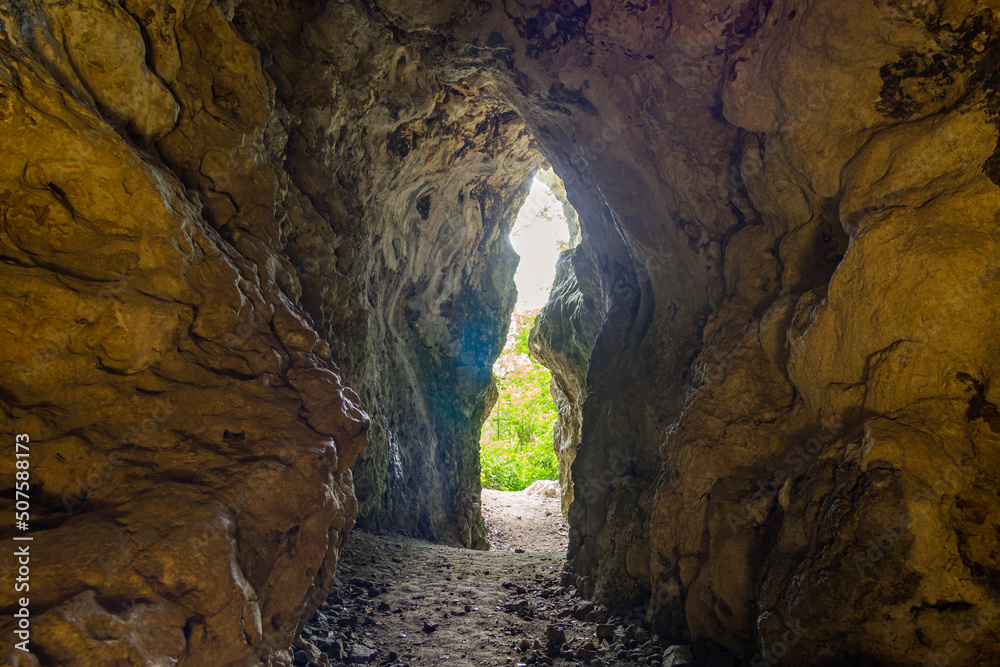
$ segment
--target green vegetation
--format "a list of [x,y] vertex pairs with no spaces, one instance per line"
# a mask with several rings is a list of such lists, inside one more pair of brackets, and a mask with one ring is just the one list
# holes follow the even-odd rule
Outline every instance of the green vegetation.
[[514,314],[506,345],[494,368],[500,395],[482,430],[480,454],[482,484],[486,488],[509,491],[522,490],[538,479],[556,480],[558,475],[558,467],[553,448],[553,428],[558,414],[549,388],[551,376],[547,369],[529,355],[528,338],[538,310]]

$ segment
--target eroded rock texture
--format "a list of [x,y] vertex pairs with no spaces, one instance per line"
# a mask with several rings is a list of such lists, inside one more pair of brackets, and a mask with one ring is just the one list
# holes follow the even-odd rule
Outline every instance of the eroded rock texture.
[[532,354],[552,371],[551,389],[558,412],[558,418],[554,430],[554,446],[559,468],[560,495],[563,514],[567,515],[574,499],[574,487],[571,469],[580,443],[583,418],[583,405],[586,395],[586,377],[591,348],[603,318],[599,280],[593,260],[586,248],[579,245],[561,253],[549,301],[539,314],[531,334],[530,343]]
[[[745,659],[782,653],[787,664],[867,659],[887,664],[920,664],[944,653],[957,662],[997,650],[994,632],[981,624],[992,616],[997,488],[992,459],[996,444],[998,158],[997,122],[998,6],[995,2],[753,1],[733,3],[506,2],[501,7],[432,12],[380,2],[390,21],[424,48],[427,63],[479,62],[494,73],[559,175],[582,219],[584,246],[593,254],[606,316],[591,353],[574,478],[570,562],[583,588],[606,602],[643,605],[657,626],[679,636],[720,644]],[[559,291],[548,312],[572,311]],[[554,364],[565,383],[575,375]]]
[[552,371],[551,390],[559,415],[554,430],[554,447],[557,460],[562,513],[566,517],[574,497],[571,469],[581,437],[583,404],[586,392],[586,375],[591,349],[604,316],[600,292],[600,282],[592,254],[580,246],[581,232],[578,214],[569,202],[564,184],[550,168],[536,172],[536,177],[546,183],[562,205],[569,231],[569,248],[559,255],[551,297],[536,319],[529,342],[533,355]]
[[[581,220],[581,243],[560,266],[559,288],[535,334],[536,347],[555,369],[570,441],[579,442],[572,468],[570,564],[582,591],[616,607],[639,606],[659,629],[680,640],[716,644],[741,657],[804,664],[965,662],[997,652],[994,587],[998,582],[998,255],[1000,212],[1000,5],[994,0],[705,0],[686,2],[400,0],[242,3],[6,2],[2,10],[3,343],[3,431],[31,433],[38,508],[38,652],[46,659],[208,664],[285,659],[279,653],[327,581],[355,512],[350,471],[372,416],[371,443],[354,468],[363,521],[453,543],[482,546],[475,441],[490,399],[490,371],[512,302],[513,259],[504,238],[532,170],[545,159],[557,171]],[[9,613],[9,569],[0,604]]]
[[460,546],[483,548],[487,545],[479,505],[478,437],[493,390],[492,364],[500,352],[516,295],[511,282],[517,261],[508,241],[509,230],[541,158],[517,114],[493,92],[489,76],[464,69],[429,73],[416,51],[394,39],[389,27],[371,18],[359,4],[330,2],[322,9],[301,3],[246,4],[234,19],[265,52],[291,125],[287,167],[317,213],[295,221],[287,233],[286,250],[303,283],[303,306],[313,316],[351,386],[358,387],[364,407],[374,419],[369,444],[354,470],[361,522],[372,528],[391,529]]
[[[272,659],[325,595],[356,510],[350,468],[366,441],[368,422],[357,395],[343,386],[328,348],[299,304],[301,288],[281,248],[281,235],[300,196],[276,159],[286,141],[257,52],[240,39],[220,9],[208,3],[136,3],[4,5],[0,38],[2,262],[2,431],[30,435],[32,522],[30,599],[33,654],[44,664],[224,664]],[[3,647],[19,660],[33,659],[13,649],[11,613],[15,605],[13,549],[7,549],[2,575]],[[13,459],[4,460],[4,513],[14,514]]]
[[[140,2],[8,3],[2,7],[3,171],[3,380],[4,433],[28,433],[34,442],[32,473],[37,557],[31,599],[36,621],[32,647],[45,664],[219,664],[284,661],[291,638],[327,592],[340,548],[358,513],[352,465],[364,522],[458,545],[486,547],[479,507],[478,434],[492,391],[491,364],[499,352],[515,297],[511,280],[516,262],[506,236],[540,156],[518,116],[490,87],[489,77],[466,69],[438,77],[359,4]],[[0,608],[14,611],[9,553]],[[13,512],[13,487],[3,501]]]

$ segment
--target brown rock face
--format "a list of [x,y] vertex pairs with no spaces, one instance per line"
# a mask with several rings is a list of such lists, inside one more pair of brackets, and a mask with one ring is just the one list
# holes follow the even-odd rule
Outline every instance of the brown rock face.
[[[301,291],[279,242],[286,211],[295,197],[273,152],[284,142],[256,52],[239,39],[222,11],[206,2],[176,12],[165,7],[57,5],[0,9],[4,32],[0,37],[2,238],[2,432],[30,437],[31,533],[30,590],[32,652],[45,664],[220,664],[269,660],[287,650],[288,638],[326,594],[341,546],[357,515],[350,467],[366,441],[368,422],[357,394],[343,386],[327,346],[298,303]],[[14,647],[17,564],[9,548],[0,574],[3,644],[11,659],[29,659]],[[13,456],[3,460],[5,485],[13,482]],[[13,487],[3,500],[4,513],[14,514]]]
[[[135,0],[41,3],[0,1],[0,343],[0,416],[4,433],[31,436],[32,646],[42,664],[284,664],[288,642],[328,588],[342,542],[355,521],[460,545],[484,547],[478,500],[477,435],[492,395],[490,366],[500,348],[513,300],[507,231],[533,170],[547,160],[580,214],[582,241],[561,263],[556,289],[532,341],[555,374],[571,528],[570,566],[582,591],[613,607],[638,607],[660,631],[682,643],[717,644],[753,664],[961,664],[996,653],[1000,440],[1000,240],[1000,5],[992,0],[758,0],[686,2],[385,0],[233,2]],[[0,578],[3,647],[13,646],[16,564],[7,559]],[[13,457],[6,457],[0,510],[16,510]]]
[[[517,116],[479,77],[439,80],[359,6],[333,3],[324,11],[305,3],[219,7],[209,3],[78,3],[1,6],[3,190],[3,382],[4,432],[30,435],[33,513],[32,650],[45,664],[224,664],[286,661],[290,640],[328,590],[341,546],[359,511],[351,472],[358,474],[363,521],[455,544],[485,547],[479,504],[478,434],[492,386],[491,365],[501,346],[514,298],[511,280],[516,260],[505,237],[540,157]],[[16,564],[7,553],[2,574],[3,646],[13,646]],[[3,462],[5,479],[14,481],[12,458]],[[368,450],[368,411],[376,422]],[[13,486],[2,506],[15,509]],[[360,398],[340,377],[361,388]]]
[[[562,179],[582,219],[584,244],[594,254],[605,318],[591,351],[582,414],[582,441],[575,460],[570,561],[582,587],[607,603],[643,605],[654,624],[681,637],[718,643],[741,656],[796,664],[866,659],[888,664],[920,664],[948,654],[957,660],[998,650],[982,619],[990,617],[994,580],[992,518],[998,488],[987,463],[996,444],[996,337],[997,122],[998,6],[994,3],[859,2],[618,3],[594,2],[506,3],[437,28],[425,22],[408,34],[434,68],[477,59],[494,72]],[[571,300],[558,291],[543,327],[572,330]],[[418,8],[405,15],[397,8],[388,16],[404,33],[418,22]],[[580,376],[549,359],[564,385]],[[435,41],[424,34],[435,30],[451,39]]]
[[234,19],[265,54],[290,126],[287,167],[307,200],[285,234],[285,249],[302,283],[302,305],[312,316],[349,384],[359,388],[362,403],[374,420],[369,443],[354,469],[361,521],[371,528],[390,529],[459,546],[487,547],[479,505],[479,434],[493,387],[492,364],[501,350],[515,297],[511,279],[517,262],[507,238],[530,176],[542,159],[516,113],[494,93],[488,76],[470,71],[433,74],[424,66],[417,51],[395,40],[390,30],[353,3],[328,3],[322,11],[302,3],[246,4]]

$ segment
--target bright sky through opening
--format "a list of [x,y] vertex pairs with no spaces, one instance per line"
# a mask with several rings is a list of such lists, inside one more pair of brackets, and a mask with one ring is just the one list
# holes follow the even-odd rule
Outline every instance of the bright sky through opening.
[[519,312],[541,309],[547,301],[554,279],[556,264],[560,251],[568,246],[569,232],[561,204],[544,182],[535,177],[528,197],[520,211],[510,235],[511,244],[521,258],[514,278],[518,293],[518,301],[515,309]]

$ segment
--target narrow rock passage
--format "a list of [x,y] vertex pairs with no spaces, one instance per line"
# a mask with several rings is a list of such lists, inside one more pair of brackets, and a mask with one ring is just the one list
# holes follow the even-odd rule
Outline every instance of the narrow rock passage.
[[340,564],[335,587],[294,645],[296,665],[315,665],[367,663],[385,665],[494,665],[539,664],[643,665],[688,664],[663,660],[666,647],[658,637],[649,637],[638,618],[608,620],[603,610],[578,597],[563,572],[563,553],[484,552],[446,547],[404,537],[376,535],[355,530],[350,536]]

